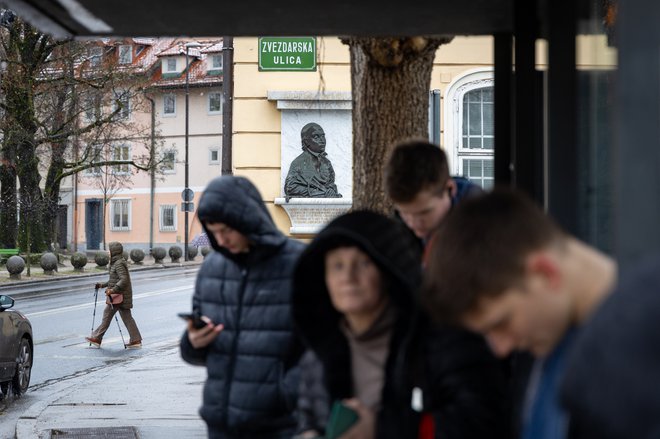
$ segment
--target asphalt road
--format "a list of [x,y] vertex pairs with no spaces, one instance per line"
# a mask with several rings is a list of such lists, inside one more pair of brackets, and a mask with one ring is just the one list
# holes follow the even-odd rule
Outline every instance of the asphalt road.
[[[148,356],[153,350],[177,344],[186,323],[177,317],[177,312],[190,311],[192,294],[198,266],[187,268],[145,270],[131,273],[134,294],[133,299],[134,303],[133,314],[143,338],[143,348],[138,350],[124,350],[117,324],[114,320],[104,339],[101,349],[90,347],[84,339],[91,331],[94,307],[94,283],[104,279],[107,275],[82,279],[58,281],[56,288],[35,285],[33,291],[23,291],[15,296],[15,308],[26,314],[32,324],[35,343],[34,362],[29,391],[20,400],[6,401],[4,407],[0,403],[0,421],[15,417],[38,397],[39,390],[49,385],[124,361],[129,361]],[[99,326],[104,305],[99,293],[94,326]],[[124,339],[128,341],[127,330],[119,318]],[[0,427],[0,438],[4,434]]]

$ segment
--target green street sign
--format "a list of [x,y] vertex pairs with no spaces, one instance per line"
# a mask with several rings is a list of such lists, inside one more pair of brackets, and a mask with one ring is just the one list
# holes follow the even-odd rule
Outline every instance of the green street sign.
[[316,37],[260,37],[258,42],[259,46],[259,71],[316,71]]

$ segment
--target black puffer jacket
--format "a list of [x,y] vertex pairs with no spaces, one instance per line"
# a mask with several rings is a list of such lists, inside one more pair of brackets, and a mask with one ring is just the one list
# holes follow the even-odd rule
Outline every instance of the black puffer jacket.
[[386,290],[398,313],[391,340],[386,366],[381,411],[377,413],[376,438],[417,438],[421,415],[411,409],[413,388],[422,389],[424,410],[435,419],[435,437],[444,439],[507,438],[509,421],[506,386],[502,368],[490,352],[482,338],[462,330],[433,327],[418,306],[415,295],[421,276],[420,256],[418,249],[405,229],[395,221],[375,213],[362,211],[346,214],[332,221],[303,252],[294,274],[293,312],[296,325],[309,348],[316,354],[324,369],[325,385],[331,400],[354,397],[349,344],[339,325],[341,315],[333,308],[324,280],[324,258],[328,251],[339,246],[354,245],[360,248],[380,267],[381,273],[389,274]]
[[232,437],[269,438],[291,436],[296,424],[294,411],[296,402],[299,374],[297,363],[302,351],[301,346],[294,334],[290,309],[291,287],[291,275],[295,262],[303,248],[303,244],[287,238],[277,230],[257,190],[246,178],[223,176],[212,181],[203,193],[199,204],[198,215],[203,224],[208,221],[224,223],[246,236],[252,244],[247,254],[234,255],[218,245],[212,233],[207,234],[215,251],[208,255],[198,274],[193,301],[193,312],[207,316],[215,323],[223,323],[224,329],[206,349],[193,349],[185,332],[181,341],[181,352],[184,359],[192,364],[207,365],[208,375],[200,414],[209,426],[210,432],[220,437]]

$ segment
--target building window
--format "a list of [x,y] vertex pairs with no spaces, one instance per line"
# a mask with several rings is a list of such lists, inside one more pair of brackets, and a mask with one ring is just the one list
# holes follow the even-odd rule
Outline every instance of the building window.
[[166,94],[163,98],[163,116],[176,116],[176,94]]
[[[103,147],[100,145],[95,145],[93,146],[89,146],[87,151],[88,155],[87,161],[91,164],[103,161]],[[92,176],[97,176],[101,174],[102,170],[100,166],[97,166],[88,168],[84,171],[85,175]]]
[[167,73],[176,72],[177,70],[177,62],[176,58],[167,58],[163,59],[162,64],[163,73]]
[[209,57],[208,66],[208,70],[222,70],[223,68],[223,59],[222,55],[213,55]]
[[222,110],[222,92],[212,92],[208,94],[208,105],[209,103],[208,110],[209,114],[221,114]]
[[126,231],[130,230],[131,216],[131,200],[127,199],[122,199],[116,200],[111,200],[110,208],[111,230],[114,231]]
[[83,101],[83,109],[86,122],[93,122],[98,120],[101,118],[102,110],[101,112],[102,105],[101,107],[102,102],[101,95],[96,93],[90,93]]
[[163,173],[168,173],[172,174],[175,173],[176,155],[176,151],[174,150],[163,151],[163,156],[162,160],[161,169]]
[[125,91],[123,92],[116,92],[114,102],[113,109],[116,113],[116,120],[122,121],[123,120],[129,120],[131,111],[130,99],[130,95]]
[[118,60],[119,64],[131,64],[132,62],[132,46],[130,45],[120,45],[118,48]]
[[99,66],[101,64],[102,60],[103,51],[103,47],[95,46],[97,47],[91,47],[88,52],[90,66],[95,67]]
[[177,230],[177,214],[176,205],[172,204],[173,205],[160,205],[160,215],[159,228],[161,232],[171,232]]
[[[118,145],[114,147],[113,154],[113,161],[131,161],[131,153],[129,145]],[[130,174],[130,163],[124,163],[122,164],[114,165],[113,170],[115,174]]]
[[220,162],[220,152],[219,148],[209,148],[209,164],[219,164]]
[[493,159],[486,157],[482,158],[463,158],[461,161],[462,175],[468,178],[469,180],[485,189],[491,189],[494,183],[494,164]]
[[445,102],[450,106],[445,113],[445,140],[444,144],[450,163],[450,173],[457,175],[462,175],[486,189],[491,188],[494,183],[494,101],[493,97],[494,87],[492,70],[471,72],[453,83],[448,91]]
[[494,127],[493,106],[493,87],[486,87],[473,90],[465,94],[463,100],[462,148],[472,149],[493,150],[494,144],[493,125]]

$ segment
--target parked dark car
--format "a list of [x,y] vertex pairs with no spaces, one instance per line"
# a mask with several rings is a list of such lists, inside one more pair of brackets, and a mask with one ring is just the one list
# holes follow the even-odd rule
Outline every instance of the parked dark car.
[[33,341],[31,324],[25,315],[18,311],[10,309],[14,306],[14,299],[6,295],[0,295],[0,388],[1,392],[0,399],[8,394],[10,390],[17,396],[24,394],[29,385],[33,361]]

